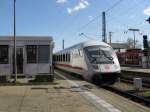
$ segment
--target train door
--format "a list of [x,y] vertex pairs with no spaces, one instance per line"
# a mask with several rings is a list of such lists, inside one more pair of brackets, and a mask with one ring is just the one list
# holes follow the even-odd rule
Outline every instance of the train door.
[[[19,48],[21,47],[17,48],[16,49],[16,53],[17,67],[17,73],[19,74],[23,74],[23,48]],[[13,62],[13,74],[14,72],[14,60]]]

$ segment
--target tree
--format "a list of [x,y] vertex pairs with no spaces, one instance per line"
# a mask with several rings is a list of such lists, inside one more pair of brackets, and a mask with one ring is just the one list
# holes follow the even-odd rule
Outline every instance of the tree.
[[[134,48],[134,40],[132,38],[128,38],[126,42],[130,49],[131,47],[131,49]],[[135,40],[135,48],[141,48],[141,43],[140,45],[138,40]]]

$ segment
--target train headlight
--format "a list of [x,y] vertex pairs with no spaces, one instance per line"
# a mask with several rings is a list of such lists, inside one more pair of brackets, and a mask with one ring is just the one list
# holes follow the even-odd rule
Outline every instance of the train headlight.
[[98,69],[99,68],[98,65],[93,65],[91,66],[95,69]]

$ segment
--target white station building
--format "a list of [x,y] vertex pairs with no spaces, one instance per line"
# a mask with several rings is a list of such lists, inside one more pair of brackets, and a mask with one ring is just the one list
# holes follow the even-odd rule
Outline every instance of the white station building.
[[[20,75],[43,75],[48,74],[46,75],[52,74],[53,70],[52,63],[52,57],[53,49],[54,45],[52,37],[44,36],[17,36],[16,39],[16,48],[17,66],[17,74]],[[13,36],[0,36],[0,75],[13,75],[14,73],[14,63],[13,58],[14,54],[13,50],[14,46]]]

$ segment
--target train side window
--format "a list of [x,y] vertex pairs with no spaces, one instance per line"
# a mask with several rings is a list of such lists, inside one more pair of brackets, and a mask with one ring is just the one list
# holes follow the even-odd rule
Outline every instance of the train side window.
[[66,54],[64,54],[64,60],[66,63]]
[[53,60],[56,61],[55,56],[53,56]]
[[60,58],[59,54],[58,57],[58,63],[60,59]]
[[58,55],[58,61],[60,61],[60,55]]
[[68,62],[70,62],[70,52],[68,55]]
[[66,62],[68,62],[68,54],[66,54]]
[[67,52],[65,55],[66,62],[68,62],[68,59],[67,61],[68,57]]
[[63,62],[63,55],[61,53],[61,62]]
[[60,55],[60,63],[62,60],[62,55]]
[[65,62],[65,54],[63,54],[63,62]]
[[67,56],[68,56],[66,52],[65,57],[67,63]]
[[58,60],[56,58],[56,54],[54,57],[54,61]]
[[0,64],[8,64],[8,46],[6,45],[1,45],[0,48]]
[[68,57],[67,52],[65,55],[66,59],[65,57],[67,63],[68,59],[67,61]]
[[79,49],[78,52],[79,52],[79,56],[81,56],[82,58],[83,54],[83,53],[81,49]]
[[59,56],[59,63],[60,61],[60,54]]

